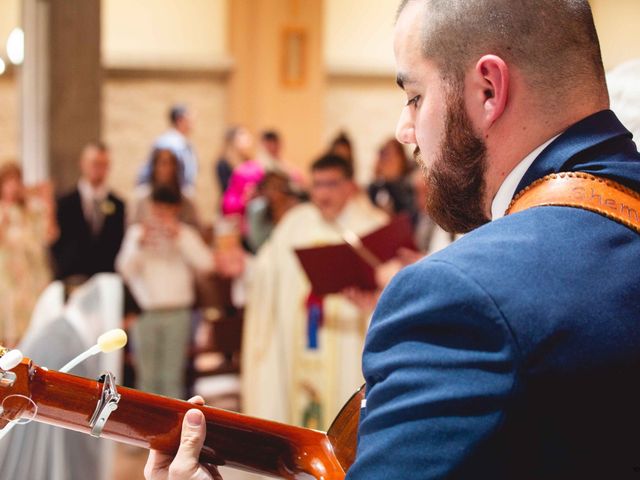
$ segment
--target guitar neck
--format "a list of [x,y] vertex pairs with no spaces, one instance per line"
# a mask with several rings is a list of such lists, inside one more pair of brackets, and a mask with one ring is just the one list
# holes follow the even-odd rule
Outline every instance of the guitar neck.
[[[334,454],[329,438],[324,433],[264,420],[210,407],[196,406],[187,402],[168,398],[118,386],[118,392],[121,396],[117,409],[110,416],[102,432],[102,437],[128,444],[175,454],[179,444],[182,421],[187,410],[197,408],[203,412],[206,420],[207,435],[200,459],[206,463],[229,466],[281,478],[304,478],[343,479],[345,474]],[[30,372],[31,399],[39,406],[35,420],[41,422],[89,434],[91,430],[89,423],[102,393],[102,383],[33,366]]]

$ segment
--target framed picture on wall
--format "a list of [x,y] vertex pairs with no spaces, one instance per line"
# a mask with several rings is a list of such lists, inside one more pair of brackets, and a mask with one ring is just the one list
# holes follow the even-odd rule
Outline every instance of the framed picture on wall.
[[282,50],[281,81],[283,85],[290,87],[299,87],[304,85],[306,81],[307,67],[307,33],[306,29],[297,27],[284,27],[282,37]]

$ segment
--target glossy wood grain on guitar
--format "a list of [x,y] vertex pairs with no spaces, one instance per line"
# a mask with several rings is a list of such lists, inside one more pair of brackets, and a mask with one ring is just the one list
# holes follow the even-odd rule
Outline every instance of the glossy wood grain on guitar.
[[[340,480],[354,461],[360,405],[365,392],[360,391],[346,404],[327,433],[272,422],[206,406],[195,406],[187,402],[154,395],[118,386],[121,397],[117,409],[110,415],[101,436],[136,446],[174,453],[178,448],[183,416],[191,408],[198,408],[205,414],[207,428],[207,437],[201,455],[201,462],[222,465],[287,479],[309,479]],[[0,402],[10,395],[23,395],[32,399],[38,408],[35,420],[41,422],[90,434],[89,423],[102,392],[103,383],[40,368],[26,359],[12,371],[18,376],[13,386],[0,386]],[[17,415],[21,412],[4,412]]]

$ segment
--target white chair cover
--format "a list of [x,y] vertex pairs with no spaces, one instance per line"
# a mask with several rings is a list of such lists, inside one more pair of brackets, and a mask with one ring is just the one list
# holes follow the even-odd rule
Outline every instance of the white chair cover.
[[635,59],[622,64],[610,71],[607,75],[607,81],[609,88],[611,103],[611,108],[617,115],[625,126],[633,133],[636,144],[640,141],[640,59]]
[[[101,274],[95,276],[72,294],[66,306],[62,307],[63,291],[61,282],[55,282],[46,289],[35,308],[30,327],[19,347],[23,353],[39,365],[54,369],[59,368],[74,356],[95,344],[96,338],[103,332],[121,325],[123,314],[123,287],[120,278],[114,274]],[[33,422],[27,425],[18,426],[0,443],[0,478],[18,480],[58,480],[111,479],[114,447],[112,442],[93,438],[83,434]],[[74,369],[73,374],[96,379],[103,370],[110,370],[118,377],[122,369],[122,353],[116,352],[93,357]]]

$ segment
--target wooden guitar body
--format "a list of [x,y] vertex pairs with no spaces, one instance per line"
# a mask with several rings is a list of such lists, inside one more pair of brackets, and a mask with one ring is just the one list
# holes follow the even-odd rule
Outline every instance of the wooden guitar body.
[[[190,408],[198,408],[204,413],[207,427],[207,436],[201,455],[201,462],[217,465],[223,465],[284,479],[308,479],[341,480],[354,460],[360,407],[364,393],[361,388],[345,406],[327,433],[282,424],[206,406],[195,406],[190,403],[117,386],[120,397],[116,410],[111,413],[100,436],[132,445],[174,454],[177,450],[184,415]],[[38,407],[33,420],[90,434],[90,422],[103,391],[103,383],[38,367],[26,359],[12,371],[17,377],[11,387],[0,381],[0,401],[4,402],[3,419],[34,415],[26,401],[10,401],[27,397]]]

